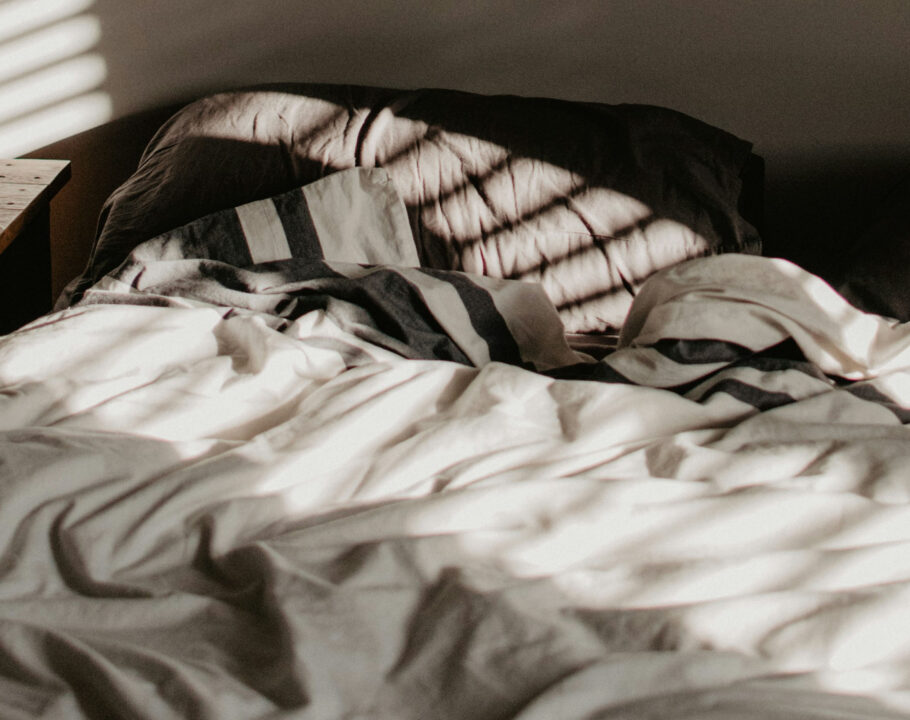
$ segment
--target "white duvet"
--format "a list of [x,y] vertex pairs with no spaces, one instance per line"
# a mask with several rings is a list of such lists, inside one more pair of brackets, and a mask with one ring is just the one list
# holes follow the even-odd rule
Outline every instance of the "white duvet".
[[[700,403],[661,388],[660,363],[635,347],[635,338],[661,327],[672,337],[698,337],[700,319],[738,342],[770,331],[790,335],[825,372],[867,380],[897,408],[910,406],[907,328],[851,309],[820,281],[782,262],[732,256],[696,261],[650,281],[612,366],[650,387],[558,379],[495,362],[478,369],[449,362],[406,360],[345,333],[320,312],[307,313],[281,334],[256,316],[200,307],[87,306],[57,313],[0,342],[0,717],[249,718],[895,718],[910,715],[910,440],[896,410],[822,378],[743,370],[750,383],[786,384],[796,401],[763,412],[721,391]],[[373,359],[351,369],[329,340],[341,338]]]

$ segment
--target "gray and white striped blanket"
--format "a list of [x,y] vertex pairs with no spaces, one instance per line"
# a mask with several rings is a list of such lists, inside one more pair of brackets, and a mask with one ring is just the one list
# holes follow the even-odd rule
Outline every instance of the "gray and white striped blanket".
[[[336,173],[299,190],[210,215],[141,244],[116,271],[84,293],[81,305],[115,303],[221,307],[232,313],[259,313],[271,327],[287,328],[297,319],[319,309],[343,330],[406,358],[451,360],[479,367],[494,360],[542,370],[574,362],[577,358],[568,346],[556,311],[539,286],[456,272],[420,268],[404,208],[382,169],[355,169]],[[336,216],[342,219],[334,225],[329,218]]]
[[[644,288],[624,326],[617,350],[599,361],[570,349],[557,314],[538,285],[419,267],[404,208],[382,169],[355,169],[337,173],[296,191],[208,216],[140,245],[122,266],[85,294],[82,304],[117,303],[223,307],[229,312],[260,313],[272,328],[286,328],[302,316],[319,309],[345,331],[404,358],[450,360],[480,367],[493,360],[549,373],[554,378],[627,383],[672,390],[702,403],[718,393],[762,411],[790,403],[834,386],[890,408],[903,422],[909,413],[873,380],[880,357],[834,350],[846,339],[852,348],[854,338],[880,334],[881,319],[854,313],[830,287],[787,262],[730,255],[708,260],[710,281],[703,280],[703,263],[694,261],[666,270]],[[854,318],[848,327],[829,314],[832,306]]]

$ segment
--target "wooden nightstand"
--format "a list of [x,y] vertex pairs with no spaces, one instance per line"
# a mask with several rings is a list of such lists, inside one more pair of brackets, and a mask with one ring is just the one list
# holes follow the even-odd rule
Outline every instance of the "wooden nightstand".
[[52,306],[51,287],[49,210],[51,200],[71,177],[70,161],[29,159],[0,159],[0,334],[6,334],[48,311]]

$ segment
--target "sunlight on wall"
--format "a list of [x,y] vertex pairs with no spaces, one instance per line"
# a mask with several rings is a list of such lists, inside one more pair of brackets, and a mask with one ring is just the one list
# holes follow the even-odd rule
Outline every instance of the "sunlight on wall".
[[97,17],[85,12],[93,4],[93,0],[7,0],[0,3],[0,157],[14,157],[110,120],[112,109],[110,97],[100,89],[108,75],[104,57],[93,51],[101,38],[101,24]]

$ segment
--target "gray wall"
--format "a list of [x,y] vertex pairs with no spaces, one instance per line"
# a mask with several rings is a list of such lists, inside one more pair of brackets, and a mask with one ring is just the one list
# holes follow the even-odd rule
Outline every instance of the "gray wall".
[[430,85],[488,92],[528,93],[611,102],[648,102],[668,105],[705,118],[755,140],[767,152],[776,154],[841,147],[884,149],[910,141],[910,4],[905,0],[563,0],[554,2],[443,0],[161,0],[149,1],[97,0],[92,10],[102,22],[101,50],[110,68],[107,86],[118,114],[210,87],[267,80],[341,81],[409,87]]

